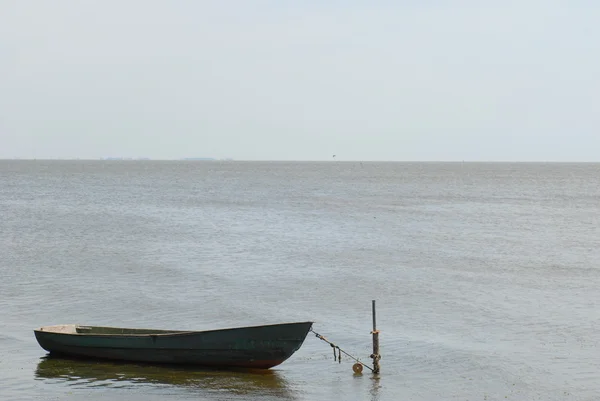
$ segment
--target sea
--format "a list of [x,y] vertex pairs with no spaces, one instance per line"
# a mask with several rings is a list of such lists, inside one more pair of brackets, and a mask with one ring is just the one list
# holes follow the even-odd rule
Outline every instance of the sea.
[[[505,400],[599,400],[600,392],[600,164],[554,163],[317,162],[0,160],[0,400],[368,400],[372,401]],[[336,361],[330,346],[310,332],[301,348],[286,362],[266,372],[213,370],[51,358],[36,342],[33,330],[39,326],[70,323],[140,328],[199,330],[311,320],[315,331],[370,366],[373,299],[376,303],[382,371],[376,376],[367,369],[355,375],[349,356]]]

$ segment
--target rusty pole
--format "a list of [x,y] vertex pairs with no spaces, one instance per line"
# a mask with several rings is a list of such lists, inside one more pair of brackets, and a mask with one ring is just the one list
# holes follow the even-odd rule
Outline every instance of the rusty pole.
[[371,333],[373,337],[373,352],[370,357],[373,359],[373,373],[379,373],[380,369],[379,361],[381,357],[379,353],[379,332],[376,327],[376,301],[372,299],[372,311],[373,325],[373,329]]

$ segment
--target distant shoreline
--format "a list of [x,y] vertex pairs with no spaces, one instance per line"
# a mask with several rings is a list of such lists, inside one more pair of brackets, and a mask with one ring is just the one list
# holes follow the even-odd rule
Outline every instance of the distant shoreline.
[[166,159],[138,158],[120,158],[113,157],[109,158],[9,158],[0,158],[0,161],[32,161],[57,162],[63,161],[107,162],[205,162],[233,162],[256,163],[264,163],[268,162],[279,163],[364,163],[372,164],[383,163],[427,164],[433,164],[437,163],[450,164],[600,164],[600,161],[502,161],[490,160],[492,161],[476,160],[469,161],[453,160],[328,160],[324,159],[320,160],[252,160],[224,158],[223,159],[213,158],[188,158]]

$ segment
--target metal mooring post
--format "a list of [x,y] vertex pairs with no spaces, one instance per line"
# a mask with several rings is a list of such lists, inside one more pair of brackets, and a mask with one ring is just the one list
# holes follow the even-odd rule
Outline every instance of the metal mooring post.
[[376,327],[376,301],[372,299],[372,307],[373,329],[371,333],[373,340],[373,352],[370,356],[373,360],[373,373],[379,373],[380,369],[379,361],[381,357],[379,353],[379,332]]

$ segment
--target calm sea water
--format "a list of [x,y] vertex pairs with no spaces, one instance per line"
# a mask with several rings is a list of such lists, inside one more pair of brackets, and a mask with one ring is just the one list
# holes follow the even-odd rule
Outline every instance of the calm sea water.
[[[600,164],[363,163],[339,162],[328,163],[52,161],[0,161],[0,400],[116,400],[335,400],[598,400],[600,396]],[[206,329],[301,320],[315,320],[314,329],[350,352],[369,362],[372,298],[378,301],[378,321],[381,331],[382,374],[354,376],[349,359],[334,363],[331,348],[311,335],[293,357],[268,373],[222,372],[49,359],[36,342],[32,330],[43,325],[70,323],[175,329]]]

